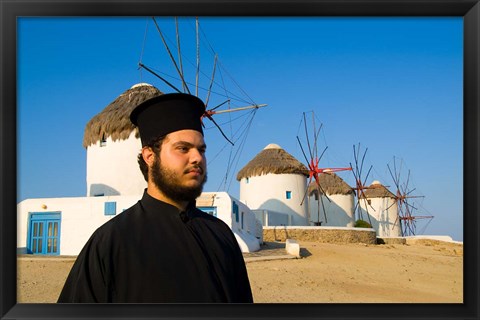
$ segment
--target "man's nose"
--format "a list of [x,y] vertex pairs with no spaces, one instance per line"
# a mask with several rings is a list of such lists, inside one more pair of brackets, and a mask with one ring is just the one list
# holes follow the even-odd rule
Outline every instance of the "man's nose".
[[204,160],[204,156],[202,152],[197,149],[193,148],[191,150],[191,162],[194,163],[200,163]]

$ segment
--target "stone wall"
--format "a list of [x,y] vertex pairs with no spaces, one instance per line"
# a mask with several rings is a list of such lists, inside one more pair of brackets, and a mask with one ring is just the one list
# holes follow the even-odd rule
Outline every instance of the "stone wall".
[[263,240],[267,242],[274,241],[279,241],[283,242],[287,239],[293,239],[299,241],[303,241],[329,243],[357,243],[376,244],[376,233],[374,229],[366,228],[329,227],[314,227],[304,226],[300,227],[284,226],[277,226],[273,227],[263,227]]

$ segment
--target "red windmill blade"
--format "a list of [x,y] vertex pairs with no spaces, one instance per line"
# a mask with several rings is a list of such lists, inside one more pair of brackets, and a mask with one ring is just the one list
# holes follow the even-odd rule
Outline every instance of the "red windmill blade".
[[[323,190],[318,179],[318,174],[322,173],[322,169],[318,168],[318,165],[321,158],[310,158],[310,161],[307,156],[300,140],[298,136],[297,135],[297,140],[301,149],[303,155],[306,161],[309,173],[309,179],[308,184],[309,186],[312,181],[315,181],[322,192],[323,194]],[[304,196],[302,199],[302,204],[306,197],[307,191],[306,191]],[[323,154],[327,148],[327,146],[322,153],[323,156]],[[312,152],[309,153],[312,154]]]
[[[318,137],[323,124],[320,124],[319,129],[316,128],[315,117],[313,111],[312,112],[313,140],[313,146],[311,145],[309,132],[305,112],[303,112],[303,117],[305,136],[308,148],[308,154],[310,157],[308,158],[299,136],[296,137],[308,167],[309,177],[304,196],[303,194],[301,206],[305,200],[310,189],[310,185],[314,182],[318,197],[318,206],[317,204],[318,212],[320,209],[320,204],[323,211],[326,224],[328,222],[327,213],[323,199],[324,196],[330,203],[331,201],[321,184],[320,179],[321,174],[340,171],[351,170],[351,168],[320,168],[319,163],[328,147],[328,146],[323,149],[322,153],[318,157]],[[318,219],[317,223],[320,224],[320,211],[317,215]]]

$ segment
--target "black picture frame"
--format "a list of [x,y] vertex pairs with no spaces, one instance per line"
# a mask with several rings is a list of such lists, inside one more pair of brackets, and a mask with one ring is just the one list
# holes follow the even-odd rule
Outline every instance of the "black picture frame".
[[[248,0],[238,1],[228,0],[206,1],[182,0],[118,1],[52,0],[24,1],[0,0],[0,46],[1,51],[0,110],[0,173],[1,177],[0,198],[0,319],[98,319],[142,319],[204,318],[213,319],[233,318],[238,319],[274,318],[299,319],[303,318],[342,319],[346,318],[369,319],[409,318],[414,319],[479,319],[478,254],[479,246],[478,193],[479,132],[480,86],[480,0],[289,0]],[[148,16],[152,15],[243,16],[459,16],[464,18],[464,222],[464,303],[458,304],[309,304],[197,305],[169,304],[100,304],[96,305],[62,304],[16,304],[16,194],[17,186],[16,173],[17,153],[16,140],[16,18],[22,16]]]

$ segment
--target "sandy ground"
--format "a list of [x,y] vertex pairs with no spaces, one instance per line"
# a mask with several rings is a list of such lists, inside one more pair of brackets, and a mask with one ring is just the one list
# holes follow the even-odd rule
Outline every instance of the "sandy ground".
[[[301,258],[295,259],[259,261],[246,261],[255,303],[350,303],[357,302],[380,303],[463,303],[463,244],[433,241],[424,241],[416,244],[392,244],[378,245],[301,242]],[[17,303],[48,303],[55,302],[71,267],[75,259],[63,257],[47,258],[23,256],[18,258],[17,275]]]

